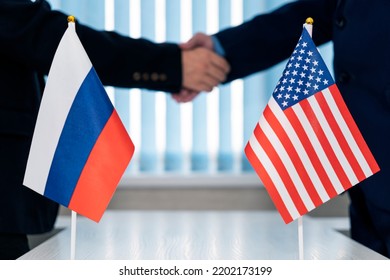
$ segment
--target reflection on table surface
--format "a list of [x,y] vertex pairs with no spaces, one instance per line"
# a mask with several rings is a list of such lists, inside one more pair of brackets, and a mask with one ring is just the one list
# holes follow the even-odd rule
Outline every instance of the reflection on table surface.
[[[81,216],[77,216],[76,253],[76,259],[143,260],[233,260],[237,259],[246,260],[268,259],[273,260],[291,260],[298,259],[298,225],[297,220],[286,225],[277,212],[269,211],[122,211],[112,210],[105,213],[101,221],[97,223]],[[340,231],[348,231],[348,218],[316,218],[303,216],[303,243],[305,259],[327,259],[334,260],[347,259],[374,260],[386,258],[352,240]],[[58,233],[20,258],[21,259],[70,259],[71,221],[70,216],[60,216],[57,222],[56,228],[63,228]]]

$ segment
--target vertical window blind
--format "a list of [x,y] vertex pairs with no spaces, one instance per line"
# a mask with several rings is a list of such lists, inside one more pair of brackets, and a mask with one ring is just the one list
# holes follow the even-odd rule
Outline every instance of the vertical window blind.
[[[132,176],[136,174],[219,174],[241,174],[245,172],[254,173],[244,154],[243,150],[282,72],[285,62],[267,70],[216,88],[210,93],[202,93],[191,103],[177,104],[169,94],[141,89],[123,89],[107,87],[107,91],[135,145],[136,151],[126,174]],[[289,1],[284,0],[75,0],[50,0],[53,9],[58,9],[73,15],[81,22],[98,29],[112,30],[136,38],[142,37],[157,42],[182,42],[188,40],[196,32],[214,33],[222,29],[239,24],[257,14],[269,11]],[[332,49],[329,44],[320,49],[330,69]]]

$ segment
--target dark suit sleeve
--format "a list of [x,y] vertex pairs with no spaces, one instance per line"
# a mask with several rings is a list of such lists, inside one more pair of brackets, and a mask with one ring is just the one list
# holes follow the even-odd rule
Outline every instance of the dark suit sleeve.
[[332,36],[332,16],[336,1],[330,0],[304,0],[289,3],[269,13],[260,15],[236,27],[223,30],[215,35],[218,39],[225,50],[226,58],[230,64],[231,68],[231,72],[228,76],[227,81],[247,76],[251,74],[265,69],[282,61],[290,56],[297,42],[302,31],[302,27],[308,17],[314,18],[313,35],[313,39],[317,45],[319,45],[329,41]]
[[[121,87],[136,87],[173,92],[179,91],[182,79],[181,52],[177,44],[171,44],[167,43],[157,44],[144,39],[133,39],[114,32],[98,31],[76,21],[76,31],[98,74],[103,84]],[[0,51],[16,61],[43,74],[47,74],[59,42],[67,27],[67,15],[60,12],[51,10],[49,4],[44,1],[36,1],[36,2],[17,0],[8,1],[0,0],[0,39],[2,43]]]

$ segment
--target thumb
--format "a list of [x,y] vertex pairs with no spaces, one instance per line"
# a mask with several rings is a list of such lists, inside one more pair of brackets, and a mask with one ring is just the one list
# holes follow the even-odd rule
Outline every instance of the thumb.
[[202,47],[206,48],[210,50],[213,50],[213,44],[210,36],[206,34],[202,33],[198,32],[200,33],[196,33],[191,39],[184,43],[182,43],[179,45],[182,50],[186,50],[193,49],[198,47]]

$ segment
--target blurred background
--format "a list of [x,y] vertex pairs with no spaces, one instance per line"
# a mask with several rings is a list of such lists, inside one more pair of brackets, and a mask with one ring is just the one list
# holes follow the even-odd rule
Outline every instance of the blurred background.
[[[285,61],[270,69],[216,88],[210,93],[203,93],[190,104],[177,104],[168,94],[140,89],[124,89],[108,87],[106,89],[136,147],[136,152],[109,206],[110,209],[218,210],[267,210],[274,209],[267,192],[245,157],[243,150],[285,66]],[[268,12],[289,1],[284,0],[49,0],[53,8],[75,16],[81,22],[98,29],[112,30],[136,38],[142,37],[157,42],[182,42],[188,40],[196,32],[214,33],[222,29],[239,24],[260,13]],[[348,199],[346,195],[341,195],[310,212],[310,215],[331,216],[347,216],[347,207]],[[332,45],[328,44],[319,48],[329,68],[332,69]],[[62,208],[61,213],[66,214],[67,210]]]

